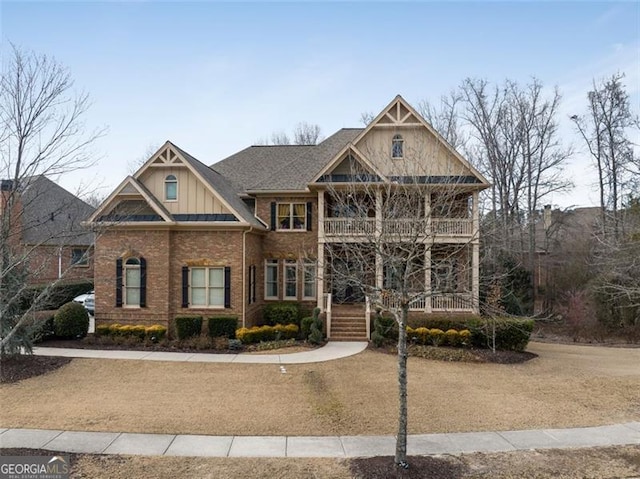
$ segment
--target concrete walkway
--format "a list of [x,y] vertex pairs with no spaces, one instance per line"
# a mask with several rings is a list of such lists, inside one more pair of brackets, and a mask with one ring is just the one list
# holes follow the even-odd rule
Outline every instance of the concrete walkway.
[[[218,436],[91,432],[31,429],[0,429],[0,448],[30,448],[79,453],[144,455],[153,456],[234,457],[313,457],[342,458],[393,455],[395,446],[395,436]],[[534,449],[567,448],[640,444],[640,421],[606,426],[566,429],[561,429],[409,435],[408,440],[408,454],[413,455],[452,454],[479,452],[503,452]]]
[[158,352],[123,350],[110,350],[34,347],[34,354],[44,356],[57,356],[77,358],[95,358],[163,361],[188,362],[229,363],[256,364],[296,364],[322,362],[351,356],[362,352],[367,346],[368,342],[328,342],[325,346],[307,351],[287,354],[251,354],[247,353],[233,354],[220,354],[181,352]]

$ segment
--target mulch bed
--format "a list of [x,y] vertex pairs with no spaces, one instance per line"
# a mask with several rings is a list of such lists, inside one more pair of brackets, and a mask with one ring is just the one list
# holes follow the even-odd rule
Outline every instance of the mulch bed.
[[413,456],[408,458],[409,468],[405,470],[394,463],[394,458],[390,456],[382,456],[380,457],[360,458],[352,459],[349,463],[351,472],[355,479],[421,479],[425,478],[434,479],[452,479],[462,477],[467,472],[467,467],[454,457]]
[[66,365],[71,361],[71,358],[61,357],[38,356],[26,355],[19,355],[3,359],[0,365],[0,383],[12,383],[35,376],[46,374]]
[[[498,364],[517,364],[526,362],[539,356],[531,352],[499,351],[493,352],[488,349],[466,348],[456,348],[441,346],[437,347],[433,346],[408,345],[408,352],[410,357],[417,357],[425,359],[452,362],[493,363]],[[369,349],[373,351],[396,355],[397,351],[395,343],[385,345],[381,348],[377,348],[370,342]]]

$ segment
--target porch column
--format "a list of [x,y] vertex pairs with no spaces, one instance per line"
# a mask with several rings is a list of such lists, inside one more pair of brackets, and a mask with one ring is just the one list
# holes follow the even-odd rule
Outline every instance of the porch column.
[[317,307],[324,311],[324,275],[325,267],[324,248],[325,244],[324,223],[324,190],[318,190],[318,211],[317,215],[318,219],[318,245],[316,273],[317,273]]
[[432,233],[431,228],[431,192],[428,190],[425,194],[425,222],[426,234],[429,235]]
[[[379,243],[383,230],[383,214],[382,210],[383,202],[382,191],[379,187],[376,191],[376,239],[377,237],[376,243]],[[375,286],[378,291],[382,290],[384,285],[383,272],[383,262],[381,254],[377,251],[375,261],[376,282]]]
[[478,205],[479,197],[479,193],[475,190],[472,197],[472,218],[473,226],[472,249],[472,306],[475,314],[479,314],[479,203]]
[[425,304],[425,313],[432,313],[431,282],[431,246],[427,245],[425,249],[425,256],[424,260],[425,268],[425,289],[426,293]]

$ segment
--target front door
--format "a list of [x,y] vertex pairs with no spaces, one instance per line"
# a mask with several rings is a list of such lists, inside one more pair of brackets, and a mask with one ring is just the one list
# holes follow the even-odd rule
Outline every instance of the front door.
[[363,290],[364,282],[364,273],[362,266],[350,261],[334,261],[330,273],[331,281],[332,301],[337,304],[352,303],[359,303],[364,302],[364,294]]

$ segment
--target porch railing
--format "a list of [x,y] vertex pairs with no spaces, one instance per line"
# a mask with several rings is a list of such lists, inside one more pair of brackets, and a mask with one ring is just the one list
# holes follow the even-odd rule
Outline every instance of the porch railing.
[[375,231],[375,218],[324,218],[324,230],[326,236],[345,236],[372,235]]
[[457,236],[458,235],[471,235],[473,232],[473,224],[471,219],[461,218],[432,218],[431,223],[433,232],[437,235]]
[[[409,311],[425,311],[427,298],[423,297],[420,297],[413,300],[409,303]],[[397,308],[401,305],[399,299],[390,295],[388,296],[383,296],[382,303],[385,308]],[[420,294],[417,292],[410,295],[416,294]]]
[[[376,218],[324,218],[324,231],[326,237],[341,237],[374,235],[376,228]],[[382,232],[386,235],[412,236],[420,233],[429,234],[429,223],[426,219],[404,218],[382,220]],[[473,234],[473,223],[471,219],[463,218],[431,218],[431,232],[436,235],[457,236],[468,236]]]
[[431,298],[433,311],[473,311],[473,302],[471,293],[436,293],[438,294],[433,294]]

